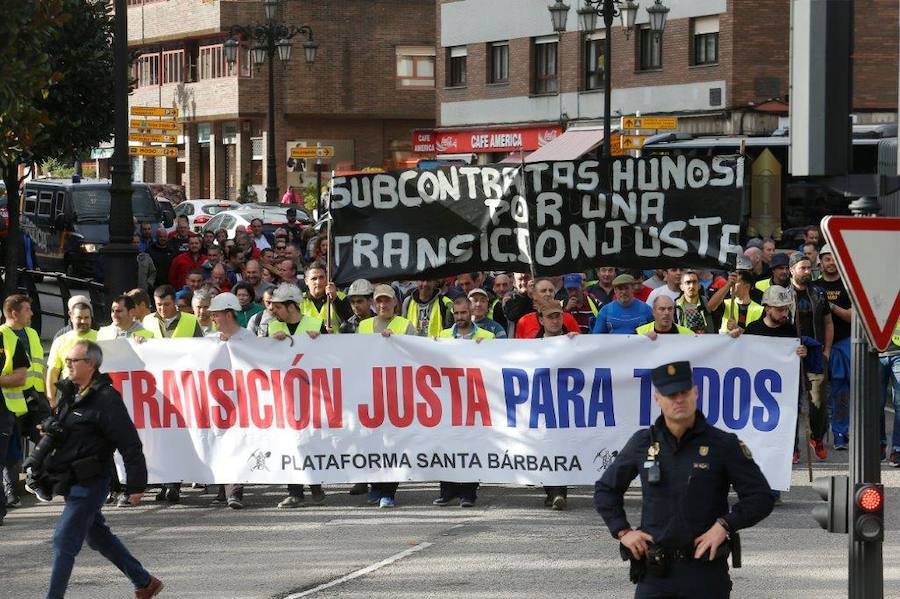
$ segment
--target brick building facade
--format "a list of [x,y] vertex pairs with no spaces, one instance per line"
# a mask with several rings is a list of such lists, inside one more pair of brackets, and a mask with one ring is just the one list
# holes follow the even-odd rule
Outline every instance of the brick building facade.
[[[275,138],[278,186],[281,193],[289,186],[315,181],[313,161],[289,161],[289,148],[299,145],[333,145],[336,153],[327,166],[332,169],[347,170],[396,164],[411,157],[412,130],[433,127],[435,111],[433,76],[431,85],[410,85],[400,77],[399,55],[409,47],[433,59],[435,34],[435,4],[433,0],[343,0],[339,3],[308,0],[294,0],[279,4],[277,19],[292,25],[310,25],[319,48],[314,64],[304,63],[302,34],[293,39],[292,59],[284,65],[275,57]],[[131,106],[177,107],[182,125],[177,145],[178,158],[136,158],[136,179],[184,185],[188,198],[235,198],[248,182],[263,199],[266,173],[265,152],[267,134],[268,66],[251,64],[248,42],[239,52],[237,65],[226,63],[222,46],[232,25],[265,22],[262,0],[129,0],[128,19],[129,48],[136,56],[133,73],[137,85],[129,100]]]
[[[479,162],[501,160],[510,149],[493,146],[469,148],[470,132],[561,131],[572,126],[602,125],[603,109],[602,55],[605,32],[600,18],[597,31],[583,32],[576,12],[582,2],[571,0],[566,32],[554,35],[547,0],[440,0],[436,15],[438,40],[436,67],[438,126],[429,141],[447,148],[445,152],[473,153]],[[612,29],[611,75],[613,127],[618,126],[618,115],[677,115],[679,130],[697,134],[768,134],[778,127],[780,116],[786,115],[789,87],[790,2],[786,0],[662,0],[670,9],[665,31],[657,44],[648,28],[647,0],[640,3],[635,29],[626,33],[617,19]],[[894,0],[857,0],[855,28],[854,109],[861,124],[896,120],[897,86],[898,5]]]

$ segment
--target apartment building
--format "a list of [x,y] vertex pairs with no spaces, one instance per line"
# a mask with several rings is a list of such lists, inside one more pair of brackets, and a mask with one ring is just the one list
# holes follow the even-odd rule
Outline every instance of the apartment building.
[[[516,159],[518,149],[530,154],[568,131],[579,131],[574,149],[594,148],[601,143],[604,96],[604,37],[611,35],[612,126],[617,127],[620,115],[677,115],[678,130],[698,134],[769,134],[778,127],[789,108],[789,53],[790,2],[786,0],[660,0],[670,9],[664,33],[659,37],[650,30],[647,9],[655,0],[641,0],[634,29],[625,31],[618,18],[609,32],[598,18],[596,31],[582,31],[576,10],[583,6],[583,0],[570,0],[566,32],[554,34],[547,0],[440,0],[436,15],[439,44],[436,57],[438,125],[434,130],[417,131],[412,143],[419,152],[455,156],[483,163]],[[856,0],[854,108],[860,123],[896,121],[897,85],[898,5],[894,0]]]
[[[433,0],[342,0],[338,2],[292,0],[279,2],[276,19],[290,25],[309,25],[319,46],[314,64],[305,64],[301,35],[294,38],[291,61],[274,60],[275,139],[278,187],[282,193],[287,186],[315,181],[314,160],[289,160],[289,148],[320,143],[336,149],[325,169],[349,170],[404,164],[412,155],[412,130],[433,128],[435,111],[434,66],[435,44],[435,4]],[[128,0],[128,44],[135,57],[133,71],[136,86],[129,100],[131,106],[157,106],[178,108],[181,127],[177,140],[178,157],[135,158],[135,179],[184,185],[188,198],[235,198],[246,183],[252,185],[262,200],[266,183],[268,65],[252,64],[249,40],[241,44],[236,64],[227,63],[223,47],[232,26],[265,23],[263,0]]]

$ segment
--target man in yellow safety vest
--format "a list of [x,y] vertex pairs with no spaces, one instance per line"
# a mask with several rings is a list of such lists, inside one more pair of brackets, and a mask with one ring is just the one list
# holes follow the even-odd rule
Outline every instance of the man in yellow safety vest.
[[46,385],[47,398],[52,408],[56,407],[56,387],[59,380],[69,377],[69,369],[65,362],[65,357],[77,341],[84,339],[92,341],[96,341],[97,331],[92,328],[93,315],[91,305],[82,303],[75,306],[70,312],[73,329],[57,337],[52,343],[47,364]]

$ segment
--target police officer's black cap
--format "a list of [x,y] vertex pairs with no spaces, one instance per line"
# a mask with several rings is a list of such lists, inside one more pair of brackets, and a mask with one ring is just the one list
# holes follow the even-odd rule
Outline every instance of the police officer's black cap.
[[691,364],[687,361],[679,361],[664,364],[655,368],[651,372],[651,379],[654,386],[659,393],[663,395],[671,395],[691,389],[694,384],[693,382]]

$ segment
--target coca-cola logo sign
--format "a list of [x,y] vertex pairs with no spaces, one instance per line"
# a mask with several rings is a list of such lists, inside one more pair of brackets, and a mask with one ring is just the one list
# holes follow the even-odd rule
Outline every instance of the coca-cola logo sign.
[[445,152],[452,149],[454,150],[458,148],[458,141],[455,135],[442,135],[435,143],[435,149],[439,152]]

